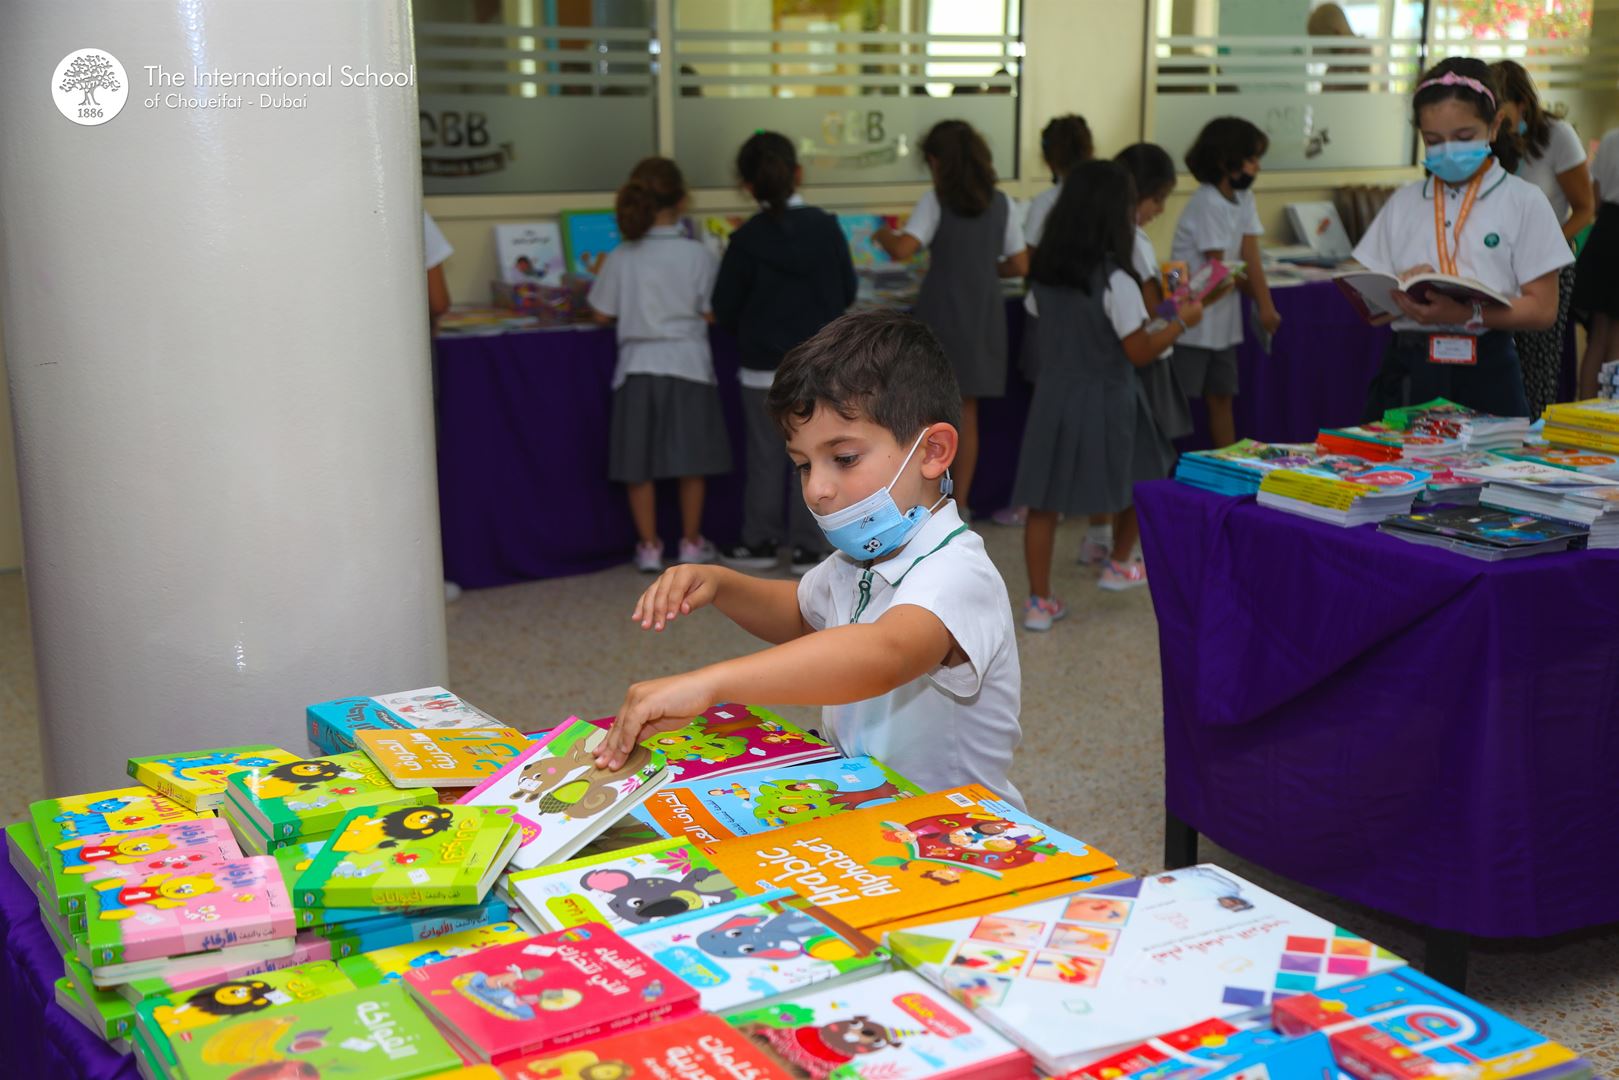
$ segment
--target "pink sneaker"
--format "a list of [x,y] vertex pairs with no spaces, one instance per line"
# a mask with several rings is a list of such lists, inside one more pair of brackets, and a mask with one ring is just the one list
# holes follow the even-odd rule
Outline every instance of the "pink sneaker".
[[1050,630],[1053,623],[1066,617],[1068,610],[1065,605],[1054,597],[1041,598],[1032,596],[1026,601],[1023,625],[1026,630],[1040,632]]
[[660,573],[663,568],[663,544],[657,541],[645,543],[637,543],[634,562],[638,570],[643,573]]
[[679,543],[679,556],[677,562],[685,564],[706,564],[715,562],[718,557],[717,547],[705,538],[699,538],[698,542],[689,542],[683,539]]
[[1103,569],[1098,579],[1098,588],[1111,591],[1123,591],[1146,585],[1147,579],[1144,563],[1138,559],[1132,560],[1128,563],[1122,563],[1109,559]]
[[1094,538],[1087,536],[1082,542],[1079,552],[1078,559],[1079,564],[1088,566],[1105,563],[1109,560],[1110,550],[1110,545]]
[[1001,526],[1020,527],[1026,524],[1027,512],[1027,507],[1006,507],[993,512],[992,519],[994,523]]

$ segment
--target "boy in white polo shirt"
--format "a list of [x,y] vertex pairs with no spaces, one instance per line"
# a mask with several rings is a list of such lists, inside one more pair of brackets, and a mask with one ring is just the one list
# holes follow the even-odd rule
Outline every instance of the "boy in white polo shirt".
[[804,497],[835,552],[798,582],[754,578],[723,567],[687,564],[668,571],[642,595],[631,617],[653,631],[710,603],[772,648],[682,674],[632,685],[597,764],[615,768],[635,743],[656,731],[672,730],[719,701],[822,705],[826,733],[846,755],[872,754],[927,790],[978,782],[1021,807],[1024,801],[1006,775],[1018,742],[1021,678],[1011,608],[1004,582],[977,535],[965,527],[950,497],[949,467],[956,454],[961,400],[950,365],[932,334],[918,321],[894,312],[872,311],[844,315],[784,357],[767,400],[800,477]]

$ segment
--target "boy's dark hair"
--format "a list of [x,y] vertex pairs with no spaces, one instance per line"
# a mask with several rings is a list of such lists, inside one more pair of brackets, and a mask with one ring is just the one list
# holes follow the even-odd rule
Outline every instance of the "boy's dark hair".
[[1138,201],[1151,198],[1160,199],[1166,198],[1176,185],[1177,179],[1176,167],[1169,153],[1156,144],[1143,142],[1126,147],[1115,156],[1114,161],[1130,173],[1136,187]]
[[618,191],[615,202],[615,214],[622,239],[632,241],[644,237],[653,226],[658,212],[678,206],[688,193],[681,171],[675,161],[660,157],[649,157],[642,160],[634,167],[628,180]]
[[1067,178],[1047,220],[1030,268],[1030,280],[1047,285],[1074,288],[1089,294],[1094,272],[1110,263],[1133,277],[1132,261],[1137,197],[1133,179],[1124,167],[1112,161],[1092,161],[1081,164]]
[[1216,185],[1240,169],[1249,158],[1262,157],[1268,150],[1268,136],[1253,123],[1240,117],[1228,116],[1213,119],[1205,125],[1184,158],[1189,171],[1199,182]]
[[[1424,108],[1452,99],[1467,103],[1475,109],[1486,126],[1495,121],[1503,95],[1492,67],[1483,60],[1467,57],[1450,57],[1440,61],[1421,75],[1417,84],[1422,87],[1413,96],[1413,121],[1420,129],[1420,114]],[[1515,171],[1520,157],[1519,140],[1515,132],[1501,130],[1490,147],[1502,167],[1509,172]],[[1488,95],[1466,85],[1455,83],[1421,86],[1432,80],[1441,79],[1448,74],[1474,80],[1490,90]]]
[[790,140],[778,132],[760,131],[749,137],[739,150],[735,165],[740,179],[749,186],[755,199],[766,207],[771,215],[779,217],[787,208],[788,200],[795,191],[795,175],[798,165],[796,153]]
[[1051,119],[1041,132],[1041,147],[1043,159],[1051,170],[1054,183],[1059,181],[1080,163],[1094,158],[1094,143],[1092,133],[1084,118],[1074,113]]
[[833,320],[811,338],[785,353],[766,399],[766,409],[786,439],[791,437],[794,426],[810,419],[818,405],[830,408],[848,420],[870,419],[904,442],[934,422],[961,425],[961,397],[955,375],[936,337],[928,327],[908,315],[887,309],[852,312]]
[[933,161],[935,190],[941,203],[952,212],[967,217],[978,217],[988,209],[994,199],[996,179],[992,157],[987,144],[979,133],[964,120],[945,120],[934,125],[921,142],[924,157]]

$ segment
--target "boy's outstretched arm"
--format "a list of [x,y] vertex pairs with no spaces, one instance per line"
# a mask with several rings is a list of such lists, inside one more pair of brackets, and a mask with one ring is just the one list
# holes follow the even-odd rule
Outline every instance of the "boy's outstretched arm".
[[673,620],[711,604],[745,630],[770,644],[780,644],[810,632],[801,615],[795,581],[755,578],[724,567],[686,563],[664,572],[640,597],[630,617],[644,628],[660,631]]
[[718,702],[739,701],[789,705],[838,705],[879,696],[905,684],[948,662],[959,648],[942,621],[926,608],[901,604],[887,611],[875,623],[830,627],[753,654],[721,662],[687,673],[634,684],[629,690],[612,729],[596,754],[599,768],[619,768],[635,743],[657,732],[676,729]]

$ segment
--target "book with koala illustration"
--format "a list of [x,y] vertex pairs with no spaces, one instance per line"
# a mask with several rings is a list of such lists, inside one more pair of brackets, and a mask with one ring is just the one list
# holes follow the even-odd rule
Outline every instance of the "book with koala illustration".
[[228,803],[223,809],[228,817],[239,818],[270,841],[319,838],[330,834],[348,813],[361,808],[379,812],[419,805],[434,806],[439,801],[433,788],[396,788],[364,752],[355,752],[308,759],[236,773],[227,778]]
[[225,800],[225,779],[233,773],[247,768],[268,767],[298,760],[301,756],[271,745],[258,744],[135,758],[127,761],[128,775],[156,791],[193,810],[216,810]]
[[441,1025],[482,1060],[499,1064],[525,1054],[543,1054],[619,1031],[687,1018],[699,1014],[698,994],[626,940],[601,924],[587,924],[503,945],[406,973],[404,981],[421,1006]]
[[654,922],[723,904],[743,895],[699,849],[684,839],[665,839],[635,847],[511,874],[506,885],[512,900],[538,925],[552,931],[589,922],[600,922],[620,933]]
[[[837,757],[837,750],[823,739],[809,733],[765,708],[724,702],[710,708],[685,727],[673,731],[657,733],[641,741],[644,747],[663,754],[669,766],[670,780],[686,783],[769,767],[776,768]],[[599,727],[611,727],[613,717],[592,721]]]
[[212,816],[205,812],[199,813],[145,787],[137,786],[120,789],[40,800],[30,804],[29,811],[38,847],[46,859],[46,885],[56,897],[59,911],[64,914],[82,910],[82,890],[70,888],[68,895],[56,894],[57,872],[63,869],[59,845],[69,845],[99,834],[132,832],[172,823]]
[[1200,865],[1077,892],[981,917],[957,918],[887,934],[885,941],[900,960],[974,1010],[984,1020],[1030,1051],[1044,1070],[1057,1075],[1146,1038],[1210,1018],[1227,1019],[1267,1007],[1275,999],[1314,991],[1402,965],[1401,959],[1217,866]]
[[216,950],[293,937],[295,930],[292,906],[275,859],[267,857],[213,858],[154,869],[144,866],[128,876],[93,882],[86,897],[87,937],[79,946],[79,956],[101,984],[134,962]]
[[259,1012],[229,1018],[199,1031],[195,1040],[174,1042],[178,1074],[189,1080],[246,1080],[250,1078],[367,1078],[371,1080],[412,1080],[459,1067],[460,1057],[399,986],[384,986],[344,991],[315,999],[276,1004]]
[[573,1046],[561,1053],[522,1057],[503,1064],[500,1071],[508,1080],[550,1080],[597,1075],[589,1066],[598,1065],[620,1077],[670,1078],[687,1077],[703,1080],[731,1077],[737,1080],[793,1080],[793,1074],[718,1017],[701,1016],[674,1025],[670,1024],[614,1035]]
[[85,896],[92,883],[165,868],[176,869],[207,858],[237,857],[242,854],[226,823],[210,816],[136,829],[83,835],[55,843],[47,853],[45,887],[56,897],[59,910],[72,915],[82,914]]
[[789,1000],[733,1014],[726,1019],[734,1028],[790,1066],[793,1075],[804,1080],[858,1080],[883,1077],[940,1080],[1021,1080],[1032,1074],[1029,1056],[933,987],[909,972],[889,972],[852,984],[809,992]]
[[704,846],[711,859],[739,888],[754,893],[787,887],[860,929],[1112,868],[1114,859],[1038,821],[979,785],[969,785],[789,826],[767,833],[731,839]]
[[394,785],[402,788],[417,787],[470,788],[481,783],[528,745],[530,739],[512,727],[440,730],[364,730],[356,732],[357,747],[368,755]]
[[666,784],[634,811],[634,816],[667,836],[683,836],[703,843],[748,835],[866,807],[882,805],[922,794],[922,789],[869,756],[838,758],[783,768],[755,769],[718,780],[711,778]]
[[474,806],[409,806],[382,812],[366,809],[351,811],[292,886],[299,907],[377,908],[386,907],[417,909],[449,905],[475,905],[481,901],[513,853],[520,838],[512,819],[504,815]]
[[594,754],[608,734],[599,726],[576,720],[555,729],[527,747],[500,770],[460,800],[461,805],[481,806],[510,817],[522,832],[510,864],[517,871],[566,860],[647,797],[668,775],[663,754],[638,745],[618,770],[597,769]]
[[400,981],[406,972],[471,954],[485,948],[526,940],[533,936],[531,931],[508,920],[445,934],[436,938],[419,940],[346,957],[337,961],[344,972],[358,987]]
[[816,985],[819,989],[872,976],[888,968],[889,952],[866,935],[786,889],[772,892],[632,928],[624,934],[628,940],[699,992],[704,1011],[722,1015],[738,1009],[756,1007]]

